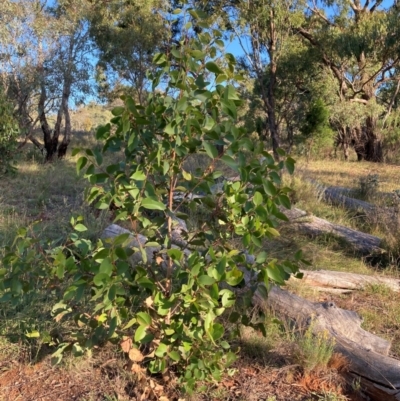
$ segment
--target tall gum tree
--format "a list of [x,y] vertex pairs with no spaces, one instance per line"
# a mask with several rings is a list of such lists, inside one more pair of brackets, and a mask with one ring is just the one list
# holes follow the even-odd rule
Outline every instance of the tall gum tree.
[[282,0],[278,2],[270,0],[217,0],[204,2],[198,1],[209,13],[220,17],[226,29],[234,32],[241,45],[244,56],[244,63],[250,75],[254,80],[255,95],[259,96],[266,116],[265,121],[265,137],[269,134],[275,159],[280,159],[277,150],[280,146],[283,115],[279,113],[283,103],[286,107],[290,106],[289,96],[278,106],[279,79],[278,74],[280,61],[290,37],[292,26],[298,24],[297,19],[302,18],[300,4],[298,0]]
[[111,101],[127,92],[142,104],[146,97],[146,89],[148,84],[146,72],[154,68],[152,61],[154,54],[161,49],[163,45],[170,35],[165,24],[166,3],[159,0],[112,0],[105,2],[95,2],[90,17],[90,34],[98,49],[97,79],[100,94],[102,98]]
[[399,37],[398,19],[398,12],[395,2],[385,10],[381,9],[382,0],[371,1],[349,0],[351,1],[309,2],[306,6],[304,23],[296,27],[296,32],[308,45],[313,47],[319,57],[319,63],[330,70],[336,82],[337,101],[343,104],[342,108],[347,107],[351,109],[355,103],[362,106],[358,123],[350,126],[337,120],[336,125],[339,139],[346,150],[350,144],[354,147],[359,160],[378,162],[383,161],[382,138],[378,123],[389,111],[389,105],[380,103],[379,93],[387,86],[398,80],[398,76],[394,72],[400,61],[399,54],[396,43]]
[[[55,156],[64,157],[71,138],[71,124],[69,110],[71,96],[90,90],[88,85],[90,65],[88,57],[90,51],[88,31],[82,6],[83,2],[76,0],[61,1],[57,2],[45,0],[4,0],[0,5],[0,13],[3,23],[0,28],[0,48],[3,56],[0,61],[0,77],[9,99],[13,102],[22,132],[25,134],[25,143],[29,140],[41,149],[46,150],[46,160],[51,161]],[[33,133],[39,124],[43,135],[42,143]],[[49,114],[57,116],[53,127],[49,122]],[[64,137],[60,143],[60,135]]]

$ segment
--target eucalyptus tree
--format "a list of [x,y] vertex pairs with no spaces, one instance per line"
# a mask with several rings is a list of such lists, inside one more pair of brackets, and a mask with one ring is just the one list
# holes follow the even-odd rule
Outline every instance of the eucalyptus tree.
[[112,100],[124,93],[128,92],[141,102],[145,100],[147,83],[146,72],[154,68],[152,60],[154,54],[159,51],[169,36],[169,30],[166,24],[166,3],[159,0],[111,0],[107,2],[98,2],[94,4],[90,14],[90,33],[98,48],[97,78],[100,95],[107,100]]
[[[59,2],[44,0],[4,0],[0,5],[0,13],[2,21],[0,29],[0,49],[2,56],[0,60],[0,76],[9,100],[13,102],[21,130],[25,135],[25,142],[30,140],[41,149],[46,151],[46,158],[49,162],[58,153],[59,158],[64,156],[70,140],[71,134],[69,108],[72,97],[89,89],[88,82],[90,75],[88,33],[81,7],[83,3],[78,0],[67,2],[68,8]],[[43,142],[39,141],[33,134],[39,123],[43,134]],[[55,124],[52,128],[48,118],[49,114],[56,114]],[[64,127],[63,140],[59,143],[62,127]]]
[[346,149],[348,145],[353,145],[359,159],[378,162],[383,160],[382,143],[382,133],[377,122],[389,112],[392,104],[398,95],[398,91],[393,92],[393,101],[381,102],[379,94],[388,86],[398,82],[399,77],[395,70],[400,61],[398,49],[399,30],[398,25],[398,11],[395,1],[386,9],[382,9],[382,1],[359,0],[319,2],[312,0],[304,9],[304,22],[295,27],[297,34],[313,49],[322,67],[330,71],[334,92],[329,100],[332,111],[332,123],[338,133],[339,140]]
[[244,54],[242,61],[250,76],[254,81],[254,96],[259,98],[265,116],[264,129],[260,131],[262,139],[266,139],[267,134],[271,136],[272,147],[275,157],[279,158],[277,150],[280,146],[282,125],[284,121],[283,114],[278,111],[291,106],[290,96],[283,95],[284,101],[280,102],[277,98],[278,91],[282,92],[279,81],[279,64],[292,35],[292,26],[298,24],[297,19],[302,18],[301,9],[301,2],[297,0],[283,0],[276,2],[269,0],[255,0],[251,1],[241,0],[218,0],[204,2],[200,1],[204,8],[221,19],[222,23],[226,29],[234,32]]

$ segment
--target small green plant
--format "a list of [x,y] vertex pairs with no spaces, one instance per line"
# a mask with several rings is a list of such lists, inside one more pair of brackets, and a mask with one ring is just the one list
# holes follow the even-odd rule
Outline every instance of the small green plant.
[[0,87],[0,174],[10,172],[14,172],[15,168],[13,164],[14,153],[17,147],[17,139],[20,132],[19,129],[18,123],[14,116],[12,104],[8,102],[6,97]]
[[320,331],[314,334],[314,328],[315,324],[312,322],[305,332],[297,341],[296,359],[307,373],[316,369],[325,369],[333,354],[334,348],[334,341],[329,336],[326,331]]
[[[279,207],[290,208],[289,189],[282,185],[280,175],[283,169],[294,172],[294,161],[279,149],[282,160],[278,162],[259,144],[255,146],[248,138],[246,130],[237,124],[237,109],[242,104],[234,83],[243,78],[235,69],[235,57],[230,54],[216,57],[223,47],[222,32],[210,29],[191,39],[184,35],[179,47],[173,47],[169,55],[157,54],[153,60],[159,69],[149,75],[152,89],[146,104],[138,104],[130,97],[122,97],[124,105],[114,108],[111,122],[97,130],[97,139],[103,142],[103,148],[75,150],[82,155],[77,162],[77,173],[83,172],[90,183],[86,196],[100,210],[115,209],[115,221],[124,221],[133,234],[125,233],[106,241],[88,239],[82,216],[70,219],[74,231],[65,244],[44,252],[46,271],[33,269],[28,262],[42,254],[36,251],[26,232],[21,232],[3,262],[2,281],[3,300],[14,302],[42,278],[43,284],[49,277],[59,285],[63,295],[53,309],[55,319],[74,323],[75,327],[69,338],[60,344],[53,356],[55,364],[60,361],[64,352],[71,351],[76,356],[108,342],[118,343],[134,364],[147,368],[153,375],[169,371],[178,373],[181,386],[191,393],[199,383],[218,380],[236,358],[227,340],[238,335],[237,328],[226,333],[220,318],[229,311],[229,322],[234,325],[246,324],[266,333],[263,322],[254,323],[234,310],[237,287],[248,287],[243,296],[245,303],[250,304],[255,290],[266,296],[271,283],[283,284],[293,273],[300,277],[298,266],[302,261],[301,252],[283,263],[271,258],[262,248],[263,240],[276,237],[279,221],[288,220]],[[190,172],[185,169],[188,159],[198,154],[206,157],[204,165]],[[189,219],[188,211],[202,210],[206,218],[189,228],[183,223]],[[238,178],[225,178],[217,190],[214,181],[222,176],[222,166]],[[191,16],[206,25],[206,16],[199,10],[188,10]],[[119,155],[119,162],[105,164],[110,153]],[[180,229],[180,239],[176,240],[177,225]]]
[[300,129],[302,136],[300,141],[304,142],[305,150],[304,148],[308,160],[311,154],[316,154],[321,151],[324,147],[332,147],[333,143],[334,134],[329,124],[329,111],[327,107],[321,99],[317,99],[310,105],[305,117],[305,121]]
[[369,199],[376,195],[378,191],[380,183],[379,175],[377,174],[368,174],[368,175],[359,179],[359,185],[358,189],[359,193],[363,198],[368,199]]

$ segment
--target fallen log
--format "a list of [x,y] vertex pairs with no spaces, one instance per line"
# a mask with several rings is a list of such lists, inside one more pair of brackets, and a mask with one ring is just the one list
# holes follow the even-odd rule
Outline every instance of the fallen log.
[[[325,186],[314,180],[308,179],[306,180],[315,186],[320,194],[323,200],[335,205],[344,207],[345,209],[357,212],[361,211],[369,215],[373,213],[380,213],[384,212],[390,216],[393,216],[397,213],[393,207],[386,207],[378,206],[362,200],[351,197],[357,192],[353,189],[335,186]],[[389,197],[393,195],[391,193],[383,192],[378,195]]]
[[338,187],[326,187],[323,192],[324,200],[332,203],[336,205],[341,206],[349,210],[358,211],[362,211],[366,213],[372,213],[378,210],[376,206],[365,201],[350,197],[344,194],[344,188]]
[[269,294],[268,299],[264,300],[261,296],[255,295],[255,302],[264,309],[271,308],[280,314],[290,318],[302,327],[310,325],[312,321],[314,332],[326,331],[335,342],[335,351],[345,356],[349,360],[348,378],[351,383],[354,379],[360,380],[361,388],[372,401],[400,401],[400,361],[388,356],[390,346],[389,342],[361,328],[361,319],[357,313],[339,308],[333,302],[313,303],[281,289],[277,287],[273,287]]
[[[306,212],[296,208],[289,209],[291,210],[284,209],[282,211],[288,218],[293,225],[293,227],[302,233],[307,235],[314,236],[332,234],[340,238],[350,245],[354,250],[364,255],[379,254],[385,252],[380,247],[381,243],[381,239],[375,236],[351,229],[347,227],[335,224],[323,219],[310,215]],[[218,183],[213,188],[213,192],[217,193],[222,190],[223,183]],[[182,200],[183,196],[179,196],[175,199],[178,201]],[[229,181],[234,181],[238,178],[230,178]],[[201,198],[203,195],[196,195],[195,198]],[[366,205],[371,205],[365,202],[364,202]]]
[[306,271],[302,270],[303,276],[302,281],[322,291],[327,290],[341,290],[349,292],[356,290],[363,290],[369,285],[383,285],[395,292],[400,292],[400,279],[387,277],[371,276],[358,274],[347,272],[322,270],[310,271]]
[[382,241],[380,238],[369,234],[354,230],[350,228],[336,224],[309,214],[306,212],[296,208],[292,208],[291,210],[285,210],[284,212],[288,218],[293,228],[304,234],[312,236],[317,236],[321,235],[332,234],[342,239],[356,251],[364,255],[369,255],[383,252],[380,246]]
[[[302,327],[306,327],[312,323],[313,330],[326,332],[335,340],[335,350],[346,356],[350,363],[349,370],[352,379],[356,378],[361,380],[361,385],[372,401],[400,401],[400,361],[388,356],[391,345],[388,341],[366,331],[361,328],[361,318],[354,312],[337,308],[334,303],[313,303],[281,289],[273,286],[269,293],[268,299],[263,298],[260,294],[256,293],[253,299],[255,303],[265,310],[273,309],[279,313],[293,320]],[[102,238],[112,237],[128,231],[116,225],[112,225],[103,232]],[[132,246],[144,245],[147,240],[144,236],[132,236]],[[136,252],[136,262],[141,261],[141,252]],[[245,274],[246,285],[252,284],[248,281],[249,274]],[[294,213],[303,215],[304,212],[295,210]]]

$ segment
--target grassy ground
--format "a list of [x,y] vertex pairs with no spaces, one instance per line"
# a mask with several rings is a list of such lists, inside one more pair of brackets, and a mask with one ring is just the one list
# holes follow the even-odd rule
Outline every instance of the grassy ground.
[[370,175],[378,174],[380,183],[379,190],[383,192],[391,192],[400,188],[400,166],[387,164],[354,161],[345,162],[337,160],[329,160],[317,160],[309,161],[299,160],[296,167],[298,172],[304,173],[316,180],[328,186],[340,186],[350,188],[358,188],[361,179]]
[[[66,358],[61,367],[51,368],[49,360],[53,348],[42,338],[29,338],[25,335],[34,331],[47,332],[53,336],[65,329],[60,327],[51,318],[50,311],[55,294],[44,293],[32,298],[24,299],[15,315],[11,315],[5,306],[0,313],[0,400],[80,400],[84,401],[140,399],[146,391],[156,393],[155,388],[166,394],[164,399],[211,400],[255,400],[264,399],[270,401],[292,400],[307,401],[315,400],[332,401],[357,400],[357,395],[344,391],[345,385],[336,372],[341,365],[336,356],[329,355],[329,350],[312,342],[305,332],[294,331],[288,326],[270,322],[266,339],[252,330],[244,330],[237,346],[241,349],[234,376],[225,378],[222,383],[209,386],[207,392],[188,398],[178,393],[174,385],[156,378],[130,373],[127,369],[127,362],[116,347],[110,346],[78,359]],[[69,156],[64,160],[47,165],[40,164],[41,155],[27,145],[18,163],[18,172],[15,177],[1,177],[0,182],[0,248],[11,243],[18,229],[38,221],[39,236],[61,241],[69,231],[70,215],[83,215],[92,237],[96,238],[110,221],[109,213],[97,215],[82,201],[86,182],[82,177],[77,177],[75,170],[76,159]],[[395,341],[394,354],[400,355],[399,339],[400,307],[392,293],[386,288],[372,287],[352,297],[333,297],[314,292],[301,285],[290,285],[291,290],[317,301],[332,299],[344,308],[357,310],[364,318],[364,328]],[[374,269],[332,237],[312,239],[291,232],[289,228],[283,228],[281,238],[264,244],[272,258],[284,258],[301,248],[311,264],[310,268],[348,271],[374,275]],[[363,226],[358,218],[341,209],[323,203],[311,185],[306,185],[299,174],[286,182],[295,189],[292,199],[297,206],[329,220],[355,228]],[[299,162],[299,172],[309,174],[327,184],[346,186],[365,173],[364,169],[372,169],[376,166],[352,164],[353,180],[346,181],[348,174],[341,163],[324,165],[316,162],[306,164]],[[80,133],[72,146],[97,146],[92,135]],[[394,167],[388,166],[388,170],[379,166],[382,176],[390,177],[394,189]],[[317,369],[308,369],[310,358],[313,362],[324,360]],[[344,180],[327,181],[334,173]]]

